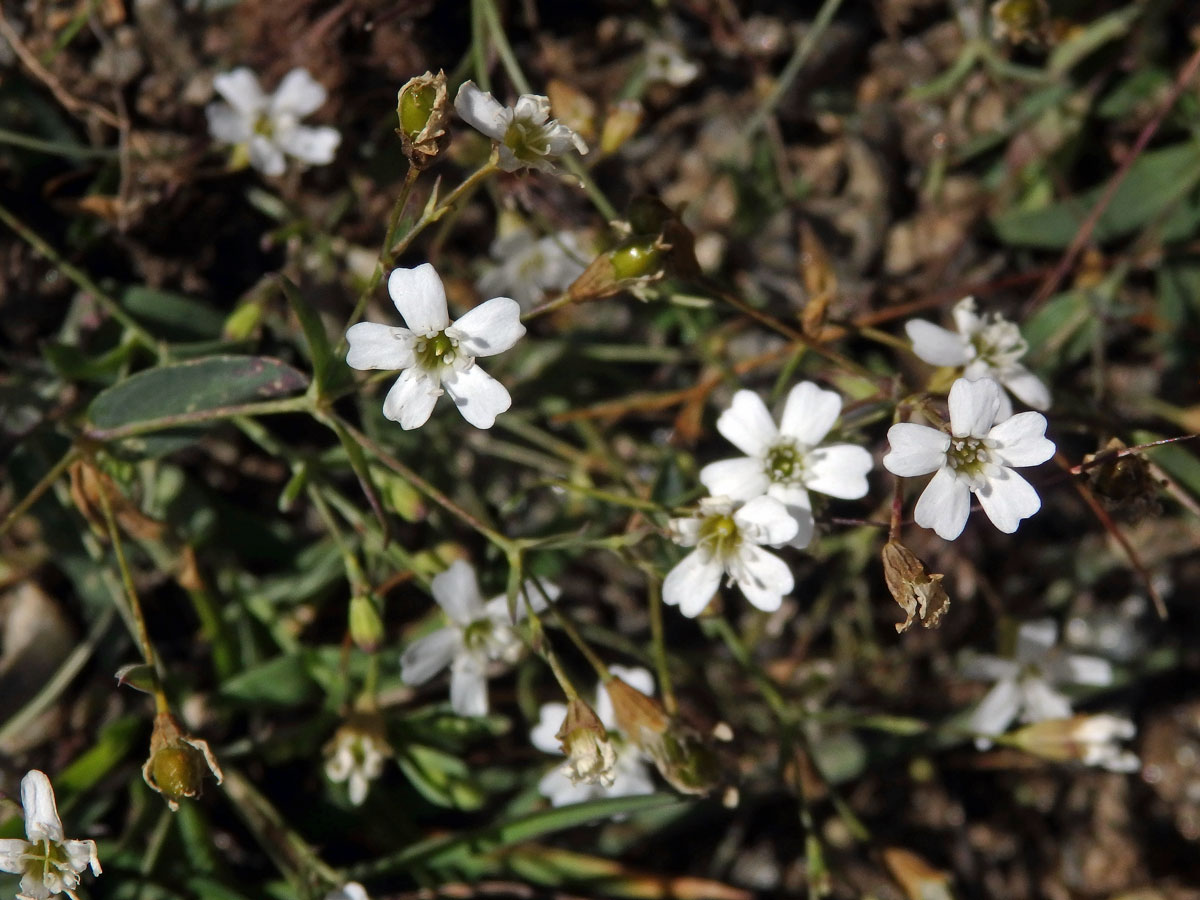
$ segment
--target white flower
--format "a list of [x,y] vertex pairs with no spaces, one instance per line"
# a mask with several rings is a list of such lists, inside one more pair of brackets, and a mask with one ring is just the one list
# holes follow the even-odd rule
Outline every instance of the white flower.
[[479,90],[473,81],[467,81],[460,88],[455,99],[455,109],[467,123],[497,143],[499,150],[499,165],[503,171],[512,172],[525,167],[532,167],[551,174],[554,170],[553,161],[567,152],[572,146],[582,154],[588,153],[587,145],[580,136],[556,120],[549,120],[550,101],[543,95],[522,94],[513,107],[504,107],[491,94]]
[[1078,745],[1081,761],[1086,765],[1094,766],[1116,772],[1134,772],[1140,770],[1141,762],[1135,754],[1122,748],[1117,741],[1132,739],[1136,734],[1136,727],[1132,721],[1107,714],[1077,717],[1075,726],[1070,730],[1070,738]]
[[506,388],[475,364],[475,358],[507,351],[527,331],[520,321],[520,309],[515,300],[500,296],[482,303],[453,323],[449,319],[443,283],[430,263],[410,269],[398,268],[391,273],[387,289],[408,327],[394,327],[362,321],[349,328],[347,363],[355,369],[404,370],[385,398],[383,414],[406,430],[421,427],[428,419],[444,387],[467,422],[481,429],[491,428],[497,415],[510,407],[511,399]]
[[687,85],[697,77],[700,71],[700,66],[685,57],[679,47],[673,43],[659,38],[653,38],[647,41],[645,48],[645,77],[648,82],[665,82],[678,88]]
[[[988,318],[977,315],[974,297],[966,297],[955,305],[952,313],[957,333],[923,320],[912,320],[906,323],[906,331],[913,345],[913,352],[923,360],[933,365],[962,368],[961,376],[971,380],[987,377],[995,379],[1031,408],[1045,411],[1050,405],[1051,399],[1047,386],[1019,362],[1028,348],[1017,325],[994,313]],[[1006,395],[1002,395],[1000,419],[1012,416],[1011,404]]]
[[701,470],[699,478],[712,495],[744,501],[765,494],[785,504],[800,528],[791,545],[804,548],[811,540],[814,526],[808,490],[843,499],[857,499],[869,492],[866,476],[872,466],[871,454],[860,446],[845,444],[819,446],[840,414],[842,403],[838,393],[823,390],[811,382],[801,382],[790,390],[778,429],[758,394],[741,389],[717,421],[717,431],[748,456],[711,463]]
[[336,783],[347,782],[350,802],[357,806],[364,802],[372,780],[379,778],[382,774],[385,761],[392,751],[385,738],[372,727],[362,727],[352,720],[339,728],[326,750],[328,758],[325,765],[325,772],[329,779]]
[[13,839],[0,839],[0,871],[22,875],[17,900],[44,900],[55,894],[64,893],[75,899],[80,875],[88,867],[96,877],[102,872],[93,840],[66,840],[51,784],[44,772],[32,769],[21,781],[21,795],[27,840]]
[[363,886],[357,882],[348,882],[338,888],[326,894],[324,900],[369,900],[369,896]]
[[[465,561],[458,560],[432,580],[431,589],[434,598],[446,614],[449,625],[417,640],[403,652],[401,678],[410,685],[421,685],[448,666],[451,670],[451,707],[459,716],[482,716],[488,713],[486,670],[489,662],[499,660],[511,663],[518,659],[523,646],[509,615],[507,597],[501,594],[485,603],[480,594],[474,568]],[[528,580],[521,589],[524,595],[538,612],[558,596],[557,586]],[[517,621],[525,615],[524,598],[518,597]]]
[[1047,420],[1038,412],[1024,412],[997,422],[1003,393],[996,381],[957,379],[949,392],[950,434],[928,426],[902,422],[889,428],[890,452],[882,459],[886,469],[904,478],[936,472],[922,494],[914,511],[915,522],[932,529],[945,540],[953,540],[961,534],[969,514],[972,494],[976,495],[990,520],[1000,531],[1013,534],[1021,521],[1040,510],[1040,499],[1035,489],[1013,469],[1047,461],[1055,452],[1055,444],[1044,436]]
[[206,110],[210,132],[219,141],[248,147],[251,164],[266,175],[277,176],[285,171],[285,154],[312,165],[324,165],[332,161],[341,139],[339,132],[330,126],[313,127],[300,125],[300,120],[324,104],[327,96],[324,88],[304,68],[296,68],[286,74],[273,95],[265,95],[254,73],[245,67],[214,77],[213,87],[227,102],[211,103]]
[[[1021,624],[1017,636],[1014,657],[1010,659],[988,656],[971,657],[963,664],[966,677],[993,680],[997,682],[970,716],[969,728],[979,735],[997,735],[1003,733],[1016,718],[1027,723],[1066,718],[1072,714],[1070,700],[1056,689],[1056,685],[1079,685],[1106,686],[1112,682],[1112,666],[1105,660],[1095,656],[1068,653],[1055,647],[1058,630],[1054,620],[1045,619]],[[976,743],[985,748],[991,743],[982,738]]]
[[565,231],[539,238],[532,230],[522,225],[494,240],[489,253],[496,264],[481,276],[477,284],[482,294],[511,296],[526,310],[544,301],[547,294],[563,291],[573,283],[586,268],[585,260],[593,256],[577,233]]
[[730,584],[735,581],[750,602],[759,609],[770,612],[780,608],[783,596],[794,588],[794,579],[787,565],[776,556],[763,550],[760,545],[781,546],[795,537],[799,526],[782,502],[768,496],[759,496],[740,506],[725,496],[700,500],[699,516],[671,520],[671,532],[677,544],[697,547],[670,570],[663,584],[663,602],[678,606],[685,616],[694,617],[704,610],[719,587],[722,576],[728,574]]
[[[616,720],[611,699],[601,684],[597,686],[595,712],[600,721],[609,732],[609,741],[615,755],[608,778],[591,782],[574,777],[568,763],[557,767],[539,781],[538,789],[555,807],[605,797],[635,796],[653,793],[655,789],[648,763],[634,745],[624,740],[616,730]],[[541,706],[538,723],[529,735],[535,747],[547,753],[562,755],[557,733],[567,712],[567,704],[549,703]],[[646,669],[610,666],[611,673],[647,695],[654,693],[654,679]]]

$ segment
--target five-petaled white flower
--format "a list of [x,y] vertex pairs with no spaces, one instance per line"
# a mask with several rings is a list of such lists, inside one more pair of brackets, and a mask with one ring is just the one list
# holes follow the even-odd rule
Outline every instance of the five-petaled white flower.
[[94,840],[66,840],[51,784],[44,772],[32,769],[21,781],[21,796],[27,839],[0,839],[0,871],[22,875],[17,900],[45,900],[55,894],[64,893],[75,899],[81,872],[90,867],[93,875],[101,875],[101,869]]
[[[1038,410],[1048,409],[1051,401],[1048,387],[1019,361],[1028,348],[1016,324],[995,313],[983,318],[977,313],[974,297],[966,297],[956,304],[952,313],[957,333],[924,320],[911,320],[906,323],[906,331],[912,343],[913,353],[931,365],[961,367],[961,376],[971,380],[989,377],[998,381],[1028,406]],[[1013,414],[1008,396],[1002,394],[1000,416],[1004,420]]]
[[[419,639],[406,649],[401,658],[401,678],[410,685],[421,685],[448,666],[451,670],[451,707],[459,716],[482,716],[488,713],[487,666],[492,661],[516,662],[523,646],[510,616],[506,594],[484,602],[480,594],[474,568],[465,561],[457,560],[432,580],[431,592],[450,622],[447,626]],[[517,621],[525,616],[525,597],[537,612],[558,596],[558,588],[552,584],[532,580],[525,583],[517,603]]]
[[894,474],[907,477],[936,473],[923,492],[913,513],[917,524],[933,529],[942,539],[953,540],[961,534],[969,515],[972,494],[977,496],[986,514],[1000,531],[1013,533],[1021,521],[1039,511],[1041,502],[1036,490],[1013,469],[1043,463],[1054,454],[1055,444],[1044,436],[1047,420],[1038,412],[1024,412],[998,422],[1003,391],[995,381],[958,379],[949,392],[950,433],[915,423],[898,423],[889,428],[890,452],[882,458],[884,466]]
[[693,81],[700,74],[700,67],[694,62],[686,58],[678,45],[660,38],[652,38],[645,44],[645,78],[647,82],[664,82],[676,87],[682,87]]
[[872,466],[871,454],[861,446],[846,444],[819,446],[840,414],[842,403],[839,394],[821,389],[813,382],[802,382],[790,390],[778,429],[761,398],[750,390],[737,391],[729,408],[717,420],[717,431],[748,456],[711,463],[703,468],[698,477],[712,495],[746,501],[765,494],[784,503],[800,528],[791,545],[801,548],[807,546],[813,535],[813,518],[808,490],[843,499],[858,499],[868,492],[866,476]]
[[481,91],[471,80],[460,87],[455,99],[455,107],[459,115],[470,125],[497,143],[499,150],[499,167],[510,173],[527,166],[549,173],[554,172],[553,161],[565,154],[572,146],[581,154],[588,153],[588,147],[582,138],[567,126],[550,119],[550,101],[544,95],[522,94],[513,107],[505,107],[489,93]]
[[326,90],[304,68],[296,68],[286,74],[273,95],[265,95],[254,72],[244,67],[214,77],[214,89],[228,102],[211,103],[206,110],[210,132],[217,140],[248,148],[250,164],[266,175],[277,176],[285,171],[285,154],[312,165],[323,165],[332,162],[341,138],[336,128],[303,126],[299,121],[326,103]]
[[371,781],[382,776],[385,760],[392,752],[380,727],[372,720],[364,717],[361,722],[352,719],[340,727],[325,749],[326,756],[325,771],[328,778],[335,783],[346,782],[351,803],[357,806],[365,801]]
[[408,327],[395,327],[359,321],[346,332],[349,345],[347,364],[356,369],[404,370],[385,398],[382,413],[408,431],[426,423],[444,387],[467,422],[481,429],[491,428],[497,415],[510,407],[512,401],[506,388],[475,364],[475,357],[489,356],[508,350],[527,331],[520,321],[520,307],[512,298],[496,297],[478,305],[452,324],[449,318],[444,287],[434,268],[428,263],[412,268],[398,268],[392,272],[387,286],[393,301]]
[[[1070,700],[1056,689],[1056,685],[1079,685],[1106,686],[1112,682],[1112,666],[1104,659],[1089,655],[1068,653],[1056,646],[1058,627],[1052,619],[1042,619],[1022,624],[1018,630],[1014,654],[1011,659],[983,655],[970,657],[964,661],[963,672],[967,677],[997,681],[970,716],[969,729],[979,735],[997,735],[1003,733],[1016,718],[1027,723],[1066,718],[1072,714]],[[985,737],[976,741],[983,749],[991,744]]]
[[[556,807],[603,797],[635,796],[653,793],[655,789],[649,766],[639,750],[616,731],[616,719],[611,699],[602,685],[597,685],[595,713],[608,732],[615,759],[605,778],[591,781],[580,778],[566,766],[558,766],[540,779],[538,789]],[[567,712],[567,704],[552,702],[541,706],[538,724],[531,730],[530,739],[536,748],[547,753],[562,755],[558,731]],[[646,695],[654,693],[654,679],[646,669],[609,666],[611,673]]]
[[730,583],[736,582],[749,601],[759,609],[769,612],[779,609],[783,596],[794,588],[794,579],[788,566],[776,556],[762,549],[762,545],[780,546],[792,540],[797,533],[798,525],[783,503],[769,496],[759,496],[740,506],[728,497],[702,498],[698,516],[670,520],[673,539],[680,545],[697,547],[673,567],[664,580],[662,594],[664,603],[679,606],[684,616],[695,617],[705,609],[720,585],[722,576],[727,574]]
[[529,309],[546,299],[547,292],[565,291],[586,269],[585,260],[594,256],[578,233],[565,231],[539,238],[531,229],[522,225],[498,237],[491,246],[490,255],[496,263],[479,278],[477,286],[485,296],[500,294],[513,297],[523,309]]

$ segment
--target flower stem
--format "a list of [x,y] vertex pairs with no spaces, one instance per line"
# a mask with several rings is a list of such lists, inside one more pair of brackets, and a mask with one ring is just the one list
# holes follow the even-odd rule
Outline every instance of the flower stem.
[[80,456],[81,452],[77,445],[73,445],[42,477],[26,496],[11,509],[0,523],[0,536],[4,535],[32,506]]

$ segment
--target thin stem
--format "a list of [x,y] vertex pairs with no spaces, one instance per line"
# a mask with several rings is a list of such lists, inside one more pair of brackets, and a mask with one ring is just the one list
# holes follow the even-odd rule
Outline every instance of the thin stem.
[[81,455],[79,447],[73,445],[62,458],[51,467],[34,486],[24,498],[6,514],[0,525],[0,536],[4,535],[58,479]]
[[491,39],[509,78],[519,93],[528,94],[532,93],[529,83],[525,77],[505,32],[497,9],[493,0],[478,0],[476,9],[481,13],[487,26]]
[[100,288],[88,275],[65,259],[62,255],[0,203],[0,219],[40,254],[79,287],[93,297],[111,317],[120,323],[138,343],[157,357],[165,356],[165,351],[158,341],[124,310],[117,301]]
[[610,681],[611,676],[605,663],[590,647],[571,621],[559,608],[558,604],[551,604],[550,608],[558,625],[576,646],[592,667],[602,682]]
[[102,483],[97,493],[104,515],[109,538],[115,554],[123,585],[135,625],[136,637],[139,642],[144,661],[154,674],[154,696],[157,714],[170,714],[169,705],[162,688],[157,657],[149,635],[141,605],[124,550],[119,530],[105,486]]
[[485,524],[407,466],[388,453],[367,435],[344,420],[333,416],[332,421],[335,421],[368,450],[385,466],[401,476],[423,494],[493,543],[508,555],[514,548],[514,542]]
[[670,673],[665,645],[662,609],[661,582],[655,576],[651,581],[649,587],[650,603],[649,607],[652,642],[652,650],[660,689],[666,712],[673,717],[677,714],[678,708]]
[[843,0],[825,0],[808,30],[778,77],[772,90],[761,103],[745,128],[745,134],[749,136],[757,132],[773,112],[805,64],[827,29]]

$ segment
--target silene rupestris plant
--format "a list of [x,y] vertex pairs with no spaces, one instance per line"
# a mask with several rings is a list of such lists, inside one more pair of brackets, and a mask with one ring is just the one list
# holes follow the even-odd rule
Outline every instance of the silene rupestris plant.
[[[6,236],[0,433],[0,897],[365,898],[423,896],[769,897],[936,896],[1134,896],[1196,832],[1187,747],[1200,751],[1193,658],[1200,467],[1189,439],[1200,428],[1194,384],[1200,167],[1192,96],[1200,57],[1179,40],[1186,15],[1137,3],[1069,13],[1038,3],[879,4],[853,13],[828,0],[808,11],[771,5],[470,4],[344,5],[200,4],[172,13],[114,2],[71,12],[33,4],[0,12],[1,103],[16,123],[0,127],[0,217]],[[1100,817],[1103,852],[1128,862],[1118,874],[1091,854]],[[1047,828],[1019,830],[1033,802]]]

